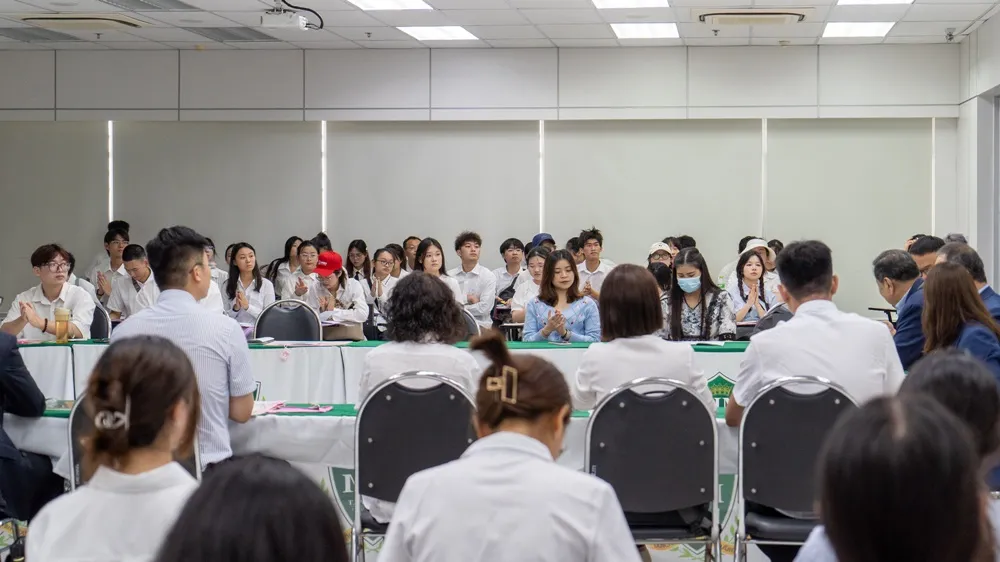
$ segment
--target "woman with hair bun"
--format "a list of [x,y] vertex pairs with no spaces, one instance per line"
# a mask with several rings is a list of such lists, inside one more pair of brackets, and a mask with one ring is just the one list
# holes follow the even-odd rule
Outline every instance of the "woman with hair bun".
[[197,481],[174,459],[192,453],[199,412],[199,396],[196,377],[187,355],[167,339],[155,335],[122,339],[110,345],[99,360],[89,380],[84,413],[95,422],[92,433],[84,438],[83,476],[88,480],[86,485],[49,503],[31,522],[31,532],[27,544],[27,560],[53,562],[93,560],[128,561],[152,560],[165,536],[190,495],[197,488]]
[[479,437],[458,460],[414,474],[404,485],[379,558],[381,562],[487,562],[521,560],[569,560],[597,562],[638,562],[640,558],[612,486],[597,478],[556,464],[570,417],[570,391],[561,372],[548,361],[533,355],[511,356],[501,335],[493,331],[474,340],[470,348],[482,351],[492,363],[479,378],[474,424]]

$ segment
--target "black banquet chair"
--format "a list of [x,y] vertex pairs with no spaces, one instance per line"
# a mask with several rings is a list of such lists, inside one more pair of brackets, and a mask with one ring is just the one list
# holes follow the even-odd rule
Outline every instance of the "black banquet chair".
[[464,309],[462,311],[467,333],[465,341],[468,341],[481,334],[481,327],[472,315],[471,313]]
[[390,525],[377,522],[363,505],[362,495],[386,502],[396,502],[407,479],[414,473],[458,459],[476,437],[471,421],[475,408],[474,399],[460,384],[439,374],[428,372],[410,372],[393,376],[375,388],[359,405],[355,429],[355,458],[356,478],[352,532],[352,548],[355,560],[364,560],[364,538],[371,536],[384,536]]
[[720,543],[717,429],[715,414],[690,386],[677,380],[658,378],[640,378],[618,387],[598,403],[588,422],[585,441],[585,465],[590,473],[608,482],[614,488],[636,543],[697,543],[705,546],[705,560],[720,560]]
[[279,341],[322,341],[322,328],[318,313],[304,302],[299,300],[288,299],[276,301],[265,307],[257,319],[254,328],[253,338],[269,337]]
[[[764,386],[747,406],[740,425],[738,454],[739,525],[735,540],[736,562],[746,561],[748,544],[781,545],[802,545],[819,522],[815,519],[797,518],[787,514],[811,514],[814,510],[816,491],[815,472],[820,450],[827,434],[841,415],[857,406],[842,387],[825,378],[806,376],[783,377]],[[797,386],[795,393],[789,386]]]
[[[74,405],[70,412],[68,427],[68,433],[69,445],[68,450],[70,470],[71,472],[69,480],[70,490],[74,490],[84,484],[82,461],[84,456],[83,445],[83,439],[91,435],[94,429],[93,419],[87,415],[85,406],[87,399],[86,394],[81,394],[75,401]],[[176,459],[196,480],[201,480],[201,466],[197,434],[193,446],[193,455],[183,459]]]
[[92,323],[90,329],[90,335],[91,339],[96,340],[106,339],[110,338],[112,327],[112,321],[108,312],[102,305],[95,306]]

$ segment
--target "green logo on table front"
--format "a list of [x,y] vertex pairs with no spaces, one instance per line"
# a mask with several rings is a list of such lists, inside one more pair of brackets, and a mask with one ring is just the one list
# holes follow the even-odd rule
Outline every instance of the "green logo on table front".
[[329,467],[329,474],[330,480],[333,486],[336,499],[344,509],[344,511],[352,517],[354,513],[354,499],[355,473],[353,469],[343,468]]
[[728,378],[721,372],[717,372],[713,378],[708,381],[708,387],[719,408],[725,408],[736,382]]

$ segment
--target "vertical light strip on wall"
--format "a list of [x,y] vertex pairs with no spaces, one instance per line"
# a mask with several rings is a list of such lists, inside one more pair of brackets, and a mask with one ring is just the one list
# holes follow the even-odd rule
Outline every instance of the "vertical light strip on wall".
[[936,118],[932,118],[931,121],[931,218],[931,228],[930,233],[935,236],[937,235],[936,208]]
[[760,214],[760,226],[759,231],[761,236],[766,240],[768,235],[765,231],[765,220],[767,205],[767,167],[768,141],[767,118],[762,119],[761,141],[762,143],[761,152],[761,191]]
[[538,232],[544,232],[545,200],[545,182],[544,178],[545,164],[544,152],[545,136],[545,123],[543,120],[539,122],[539,228]]
[[321,232],[326,232],[327,228],[327,122],[322,120],[321,125]]
[[107,140],[108,162],[108,222],[114,221],[114,167],[113,144],[113,121],[108,121],[107,126]]

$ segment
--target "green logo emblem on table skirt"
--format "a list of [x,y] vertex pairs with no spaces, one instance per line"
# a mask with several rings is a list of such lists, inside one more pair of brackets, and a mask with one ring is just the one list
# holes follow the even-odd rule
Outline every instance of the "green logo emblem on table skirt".
[[719,408],[725,408],[726,405],[735,385],[735,381],[727,377],[721,372],[717,372],[714,377],[708,381],[708,387]]

